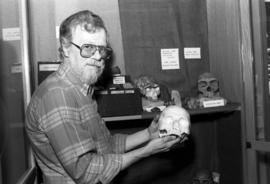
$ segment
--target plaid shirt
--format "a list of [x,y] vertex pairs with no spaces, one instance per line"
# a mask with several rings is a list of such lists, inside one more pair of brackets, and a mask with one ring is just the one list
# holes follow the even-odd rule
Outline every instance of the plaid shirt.
[[38,164],[43,172],[44,184],[53,184],[96,183],[100,182],[104,184],[108,183],[120,172],[122,161],[121,153],[125,150],[126,135],[119,134],[112,136],[97,112],[97,106],[96,101],[92,99],[92,92],[88,93],[92,88],[82,84],[76,76],[68,64],[61,64],[58,71],[49,76],[39,87],[33,95],[30,103],[27,109],[26,118],[26,130]]

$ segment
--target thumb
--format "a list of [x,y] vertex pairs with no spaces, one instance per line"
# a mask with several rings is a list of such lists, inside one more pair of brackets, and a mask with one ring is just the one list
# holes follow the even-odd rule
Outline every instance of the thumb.
[[158,123],[160,117],[160,113],[156,115],[155,116],[153,120],[153,122]]

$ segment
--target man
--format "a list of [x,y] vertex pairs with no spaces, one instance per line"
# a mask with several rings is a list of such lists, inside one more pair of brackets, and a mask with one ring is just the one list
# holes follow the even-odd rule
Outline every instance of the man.
[[[96,101],[92,99],[93,86],[103,72],[106,60],[111,55],[111,50],[108,46],[107,31],[101,18],[90,11],[82,11],[72,15],[63,21],[60,27],[60,51],[63,61],[58,70],[47,78],[39,87],[33,95],[26,114],[26,129],[36,160],[42,171],[45,184],[55,184],[63,183],[67,184],[82,183],[110,183],[118,173],[141,159],[157,153],[169,151],[168,150],[181,139],[169,136],[164,138],[159,138],[155,121],[154,120],[148,128],[131,135],[111,135],[97,111],[97,106]],[[145,145],[138,148],[136,148],[141,145]]]

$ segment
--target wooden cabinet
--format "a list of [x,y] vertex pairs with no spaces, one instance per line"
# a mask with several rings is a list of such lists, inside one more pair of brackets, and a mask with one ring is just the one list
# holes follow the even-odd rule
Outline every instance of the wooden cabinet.
[[[197,80],[199,75],[204,72],[212,72],[220,81],[220,87],[221,95],[231,101],[239,103],[241,107],[245,104],[243,78],[244,73],[242,68],[244,64],[242,56],[241,17],[242,15],[240,9],[244,1],[226,0],[205,0],[199,1],[193,0],[189,1],[181,0],[156,1],[152,0],[143,1],[135,0],[127,1],[123,0],[119,0],[119,7],[123,41],[124,54],[126,73],[133,78],[137,77],[142,74],[152,76],[171,88],[178,89],[183,97],[197,94]],[[192,176],[192,174],[196,169],[204,167],[221,172],[221,183],[244,183],[243,178],[245,177],[243,168],[245,164],[245,127],[245,118],[246,108],[230,113],[213,113],[200,111],[192,115],[193,123],[192,131],[194,136],[192,140],[194,148],[190,154],[193,155],[192,161],[188,164],[191,169],[188,176],[182,177],[182,181],[187,182],[187,178]],[[162,70],[160,53],[162,48],[179,48],[179,53],[180,69],[176,70]],[[188,47],[197,47],[201,48],[201,59],[185,59],[184,49]]]
[[[189,112],[191,116],[191,135],[188,141],[180,148],[170,154],[171,158],[166,159],[164,167],[173,168],[174,172],[154,181],[154,184],[166,181],[170,183],[190,183],[195,172],[201,169],[207,169],[212,172],[220,173],[220,183],[224,183],[237,184],[242,183],[242,152],[241,139],[242,135],[241,130],[241,108],[239,103],[232,103],[223,107],[207,108],[199,110],[190,110]],[[132,133],[147,127],[150,123],[155,114],[144,112],[142,115],[117,117],[108,117],[104,118],[107,126],[114,133]],[[149,167],[148,172],[143,173],[150,178],[152,175],[150,168],[160,163],[152,163],[155,162],[162,162],[158,159],[154,159],[158,156],[154,155],[152,161],[142,166]],[[174,165],[169,162],[174,159],[177,165]],[[136,165],[136,169],[141,170],[140,166]],[[131,179],[137,181],[135,176]]]

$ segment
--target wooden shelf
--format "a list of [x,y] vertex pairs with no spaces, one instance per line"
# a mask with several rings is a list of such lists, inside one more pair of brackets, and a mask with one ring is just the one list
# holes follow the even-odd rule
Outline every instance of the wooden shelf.
[[214,107],[201,109],[195,110],[189,110],[190,115],[199,115],[203,114],[220,113],[225,113],[234,111],[239,110],[241,110],[240,104],[238,103],[228,103],[227,105],[218,107]]
[[[192,110],[188,110],[191,116],[198,115],[208,114],[217,113],[226,113],[235,111],[241,109],[239,103],[229,103],[225,106],[215,107],[207,108]],[[136,115],[119,116],[111,117],[103,117],[103,119],[105,122],[122,121],[128,120],[145,119],[152,119],[155,117],[156,113],[148,112],[142,112],[142,114]]]

